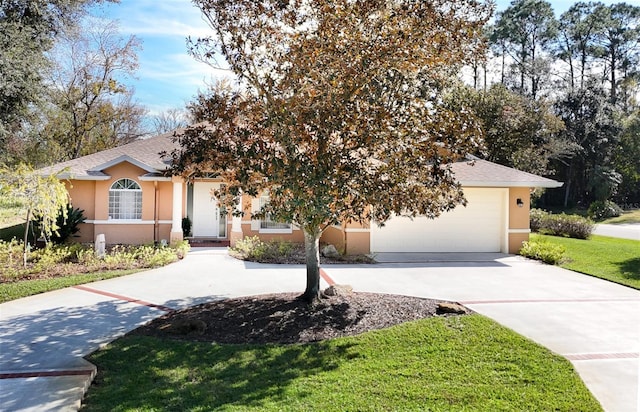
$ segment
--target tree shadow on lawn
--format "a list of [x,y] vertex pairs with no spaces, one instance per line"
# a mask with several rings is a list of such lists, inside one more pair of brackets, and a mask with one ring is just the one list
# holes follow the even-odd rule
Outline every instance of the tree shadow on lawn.
[[[226,407],[248,407],[259,408],[265,405],[265,399],[277,402],[290,397],[293,390],[296,398],[305,398],[305,390],[290,384],[295,380],[338,368],[342,362],[358,356],[351,348],[352,344],[329,344],[322,342],[309,345],[223,345],[161,340],[152,337],[128,336],[106,351],[96,353],[89,360],[97,365],[99,372],[85,401],[88,410],[111,410],[115,408],[122,410],[187,410],[191,409],[212,410]],[[102,385],[107,390],[101,391]]]
[[251,296],[212,302],[169,313],[132,332],[106,350],[95,353],[89,360],[98,366],[98,376],[87,397],[87,410],[135,409],[152,410],[186,410],[190,409],[213,410],[217,408],[264,408],[293,399],[305,400],[312,390],[317,397],[317,387],[306,389],[303,378],[337,369],[350,360],[363,356],[353,342],[328,340],[337,337],[357,334],[373,329],[378,329],[407,321],[433,316],[436,312],[438,301],[402,296],[355,293],[347,297],[335,296],[311,306],[295,298],[295,294],[284,293],[271,295]]
[[636,280],[640,280],[640,257],[637,257],[629,259],[617,263],[617,264],[622,272],[624,277]]

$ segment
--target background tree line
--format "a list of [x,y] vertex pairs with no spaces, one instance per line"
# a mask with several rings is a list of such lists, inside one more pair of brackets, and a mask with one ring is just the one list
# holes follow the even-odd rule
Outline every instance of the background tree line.
[[0,0],[0,164],[13,165],[24,163],[39,167],[75,158],[130,142],[146,134],[163,132],[185,124],[181,114],[176,110],[149,117],[146,109],[135,101],[133,88],[126,84],[126,79],[133,77],[138,66],[137,54],[141,47],[141,41],[134,36],[122,37],[115,23],[97,19],[89,15],[90,8],[104,2],[117,2],[117,0]]
[[507,9],[497,14],[493,23],[485,28],[485,40],[490,45],[483,59],[472,66],[473,87],[464,87],[457,97],[471,103],[483,124],[486,137],[486,157],[490,160],[527,171],[552,177],[565,182],[565,187],[547,192],[540,201],[543,205],[569,207],[579,205],[587,206],[595,200],[612,199],[623,205],[639,205],[640,196],[640,7],[622,3],[607,5],[597,2],[577,2],[557,18],[550,3],[543,0],[514,0]]
[[[497,13],[493,22],[485,26],[483,41],[489,44],[485,55],[472,59],[470,86],[461,86],[448,97],[453,107],[472,107],[484,130],[486,149],[476,153],[492,161],[565,181],[564,187],[545,194],[539,201],[548,206],[588,205],[591,201],[611,198],[622,205],[640,204],[640,7],[622,3],[607,5],[596,2],[578,2],[557,18],[550,3],[543,0],[514,0],[507,9]],[[37,168],[127,143],[146,134],[164,132],[186,124],[183,112],[175,109],[151,118],[145,108],[135,102],[133,88],[126,86],[126,78],[135,75],[140,40],[133,36],[121,37],[114,24],[99,24],[88,15],[89,8],[107,0],[0,0],[0,162],[8,166],[25,162]],[[197,107],[197,98],[190,107]]]

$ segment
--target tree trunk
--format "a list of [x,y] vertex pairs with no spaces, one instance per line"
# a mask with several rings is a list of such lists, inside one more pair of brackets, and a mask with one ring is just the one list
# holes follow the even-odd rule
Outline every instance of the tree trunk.
[[569,62],[570,80],[570,89],[572,92],[575,88],[575,83],[574,76],[575,78],[574,71],[575,71],[574,68],[573,61],[572,57],[569,57],[568,62]]
[[615,104],[617,100],[617,94],[616,75],[615,71],[616,71],[617,62],[616,55],[616,51],[612,45],[610,48],[610,66],[611,74],[610,72],[611,80],[610,78],[611,84],[610,98],[612,104]]
[[501,84],[504,85],[505,85],[505,52],[503,47],[502,59],[501,66]]
[[571,186],[571,180],[567,180],[569,181],[565,182],[565,191],[563,203],[564,208],[567,208],[570,192]]
[[483,64],[483,89],[486,93],[487,90],[487,63]]
[[307,279],[305,292],[299,298],[310,303],[319,300],[321,296],[320,287],[319,241],[321,232],[318,228],[304,228],[305,249],[306,259],[306,269]]
[[572,180],[573,166],[574,163],[572,159],[569,165],[569,167],[567,173],[567,178],[564,187],[565,190],[563,204],[564,208],[567,208],[569,198],[572,184]]
[[585,69],[587,62],[587,54],[585,49],[583,46],[581,57],[580,79],[580,89],[584,88]]

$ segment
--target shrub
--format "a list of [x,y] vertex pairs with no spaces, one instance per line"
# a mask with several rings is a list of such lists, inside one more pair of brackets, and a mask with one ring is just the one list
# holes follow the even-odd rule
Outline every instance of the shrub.
[[102,259],[97,256],[93,248],[89,247],[85,247],[78,251],[75,258],[77,263],[84,268],[84,272],[92,272],[97,271],[101,268],[102,264]]
[[266,253],[267,247],[266,243],[260,240],[258,236],[254,236],[250,237],[246,237],[240,240],[235,243],[234,247],[230,248],[232,254],[240,259],[247,260],[258,260],[262,258]]
[[175,251],[178,259],[182,259],[186,256],[190,249],[190,245],[188,241],[187,240],[183,240],[181,241],[176,243],[171,246]]
[[23,248],[21,243],[15,238],[9,241],[0,240],[0,267],[11,267],[17,265],[21,265],[23,257]]
[[79,225],[85,222],[86,218],[83,213],[85,211],[78,208],[74,208],[69,204],[67,207],[67,217],[65,220],[62,212],[59,213],[57,221],[58,230],[51,235],[51,242],[58,244],[62,244],[66,242],[79,231]]
[[[66,242],[79,231],[79,225],[85,222],[86,218],[83,214],[84,210],[72,207],[71,204],[68,204],[59,210],[56,220],[56,228],[46,240],[56,244],[62,244]],[[42,218],[38,217],[34,222],[35,229],[36,233],[42,233]]]
[[238,259],[265,262],[281,262],[283,258],[288,258],[295,250],[295,246],[292,242],[280,240],[276,241],[264,242],[255,236],[238,240],[233,248],[230,248],[230,254]]
[[6,241],[0,240],[0,282],[4,282],[21,277],[27,271],[23,269],[23,248],[22,243],[15,239],[10,240],[12,241]]
[[178,259],[177,254],[175,249],[166,247],[158,247],[148,246],[140,246],[133,249],[133,255],[135,259],[141,267],[148,267],[150,268],[163,266],[176,261]]
[[567,215],[563,213],[558,215],[550,215],[547,223],[541,233],[580,239],[587,239],[590,235],[593,229],[593,222],[589,219],[576,215]]
[[115,270],[115,269],[135,267],[136,259],[136,254],[126,247],[127,246],[116,245],[106,254],[102,260],[107,269]]
[[47,273],[56,267],[54,266],[71,261],[72,257],[75,257],[75,252],[71,251],[68,247],[56,246],[49,244],[45,247],[34,251],[30,254],[29,258],[33,263],[33,272],[42,273]]
[[98,272],[108,270],[114,270],[158,267],[177,261],[180,255],[188,251],[188,243],[182,241],[173,247],[156,247],[151,245],[139,246],[124,246],[120,245],[112,247],[103,258],[97,257],[93,247],[79,244],[59,245],[49,244],[43,248],[35,250],[29,253],[27,268],[23,267],[23,243],[15,239],[9,242],[0,241],[0,282],[9,282],[33,277],[33,275],[51,277],[63,276],[71,274]]
[[277,248],[277,253],[281,256],[287,257],[292,254],[295,248],[293,243],[289,241],[280,240],[275,243],[275,247]]
[[588,215],[591,219],[598,220],[602,220],[613,217],[617,217],[621,215],[623,211],[617,204],[609,200],[603,201],[596,201],[591,204],[588,209]]
[[593,222],[589,219],[576,215],[559,214],[555,215],[538,209],[532,209],[530,216],[530,226],[532,231],[536,231],[545,234],[575,238],[581,239],[585,239],[589,237],[593,229]]
[[189,217],[185,217],[182,219],[181,226],[183,234],[183,237],[189,237],[191,234],[192,223]]
[[542,228],[545,221],[549,217],[550,213],[541,209],[534,208],[530,210],[530,230],[537,232]]
[[519,254],[526,257],[542,261],[548,264],[557,264],[562,258],[566,250],[563,246],[552,244],[547,242],[527,241],[529,242],[524,242]]

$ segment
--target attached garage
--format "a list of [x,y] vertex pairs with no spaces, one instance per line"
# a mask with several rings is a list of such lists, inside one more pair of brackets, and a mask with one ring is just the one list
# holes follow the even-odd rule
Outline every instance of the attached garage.
[[367,241],[368,250],[373,253],[438,253],[457,252],[518,253],[524,241],[528,240],[530,231],[529,224],[530,192],[533,188],[549,188],[560,187],[562,183],[470,156],[467,160],[452,164],[451,169],[461,185],[468,203],[466,207],[459,206],[435,219],[421,217],[413,218],[394,216],[381,228],[374,222],[367,228],[346,228],[347,250],[359,250],[358,239]]
[[480,188],[468,187],[463,190],[468,203],[466,207],[458,206],[452,211],[442,214],[438,219],[429,219],[425,217],[412,218],[397,216],[392,218],[382,227],[372,223],[370,230],[370,247],[372,253],[397,252],[508,252],[508,206],[509,188]]

